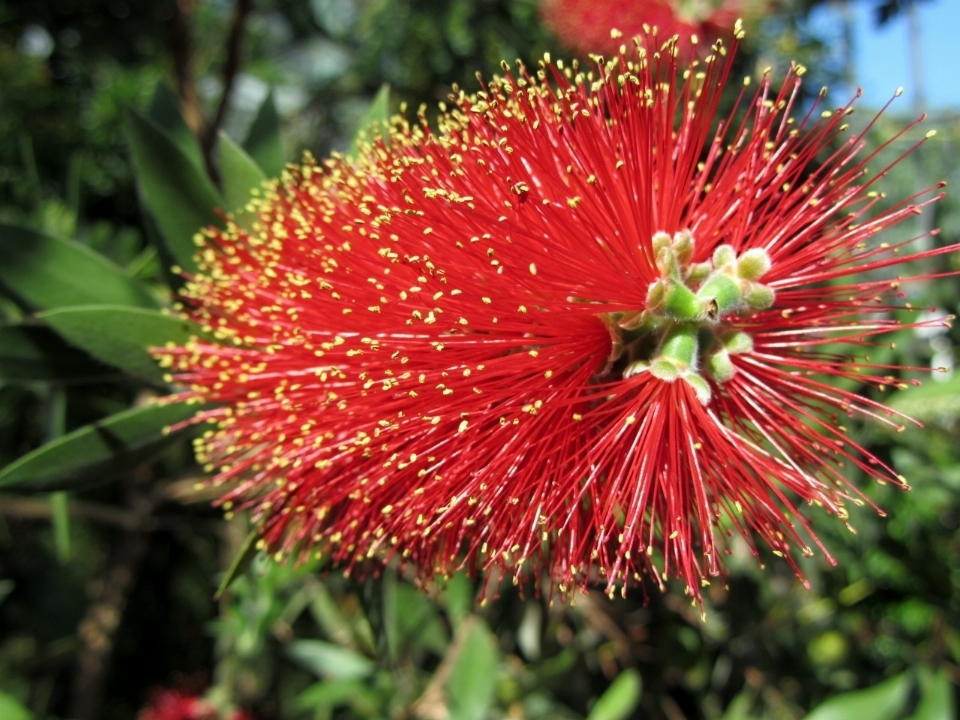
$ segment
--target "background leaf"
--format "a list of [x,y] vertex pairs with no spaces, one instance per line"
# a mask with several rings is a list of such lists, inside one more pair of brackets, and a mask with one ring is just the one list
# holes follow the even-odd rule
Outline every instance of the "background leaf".
[[223,200],[209,179],[163,130],[140,114],[131,111],[128,115],[127,130],[137,174],[138,185],[144,201],[154,216],[170,253],[181,267],[189,272],[196,271],[194,235],[204,227],[221,224],[215,209],[223,207]]
[[200,407],[184,402],[133,408],[78,429],[29,453],[0,470],[0,487],[15,487],[19,490],[41,492],[63,489],[72,489],[85,484],[108,479],[116,474],[133,468],[154,456],[176,440],[176,433],[165,433],[166,427],[191,418]]
[[364,656],[348,648],[318,640],[298,640],[287,645],[287,655],[321,677],[339,680],[359,679],[369,677],[375,669],[374,663]]
[[148,111],[149,118],[172,139],[184,154],[201,172],[205,166],[199,141],[182,116],[179,98],[165,81],[157,82]]
[[55,237],[26,228],[0,223],[0,282],[38,310],[85,304],[114,304],[149,308],[157,307],[157,303],[142,283],[126,275],[122,270],[105,258],[77,242]]
[[499,660],[499,654],[495,639],[482,621],[475,618],[461,623],[460,630],[451,647],[451,652],[457,653],[446,687],[451,720],[485,720],[494,701]]
[[31,712],[12,696],[4,692],[0,692],[0,717],[4,720],[32,720],[34,716]]
[[909,675],[901,674],[882,683],[866,689],[844,693],[830,698],[808,714],[804,720],[850,720],[854,718],[870,718],[870,720],[892,720],[901,714],[908,698],[911,683]]
[[921,696],[917,707],[908,720],[954,720],[956,716],[956,710],[954,698],[954,687],[945,673],[941,671],[935,673],[924,667],[920,667],[918,675]]
[[598,700],[587,717],[587,720],[624,720],[629,717],[640,701],[642,686],[641,676],[634,668],[623,670]]
[[273,92],[267,94],[253,121],[243,144],[244,149],[268,177],[279,177],[284,167],[285,161],[281,142],[280,127],[280,119],[277,112]]
[[79,308],[70,308],[43,313],[39,315],[69,342],[105,362],[148,380],[159,383],[163,381],[164,371],[147,350],[152,347],[160,347],[169,342],[181,345],[200,333],[201,329],[189,321],[155,311],[109,306],[90,306]]
[[218,150],[223,183],[224,195],[228,209],[233,212],[241,211],[250,199],[252,190],[259,187],[267,178],[264,173],[250,156],[225,133],[221,132],[218,141]]
[[390,85],[384,84],[379,90],[357,128],[357,132],[351,142],[347,155],[356,156],[358,149],[358,140],[363,135],[369,140],[373,140],[384,135],[386,130],[385,125],[390,117]]
[[85,353],[69,345],[50,328],[39,325],[0,325],[0,380],[11,381],[31,381],[86,382],[105,379],[117,375],[116,371],[98,362]]

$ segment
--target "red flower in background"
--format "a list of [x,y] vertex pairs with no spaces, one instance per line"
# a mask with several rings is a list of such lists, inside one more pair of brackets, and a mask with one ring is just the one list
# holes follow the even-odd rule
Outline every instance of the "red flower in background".
[[174,690],[160,690],[153,694],[150,705],[138,713],[137,720],[222,720],[249,720],[249,716],[237,709],[226,715],[221,715],[214,704],[199,696]]
[[285,553],[321,551],[350,568],[395,557],[425,580],[460,569],[504,571],[518,579],[544,571],[564,589],[600,581],[610,590],[646,578],[682,578],[694,599],[710,577],[719,575],[730,535],[764,543],[795,566],[791,551],[809,554],[812,535],[798,505],[811,503],[843,519],[845,500],[861,501],[845,478],[845,466],[897,484],[903,479],[846,435],[839,419],[855,413],[895,425],[886,407],[830,383],[837,378],[886,385],[897,368],[851,363],[835,349],[872,346],[877,335],[897,328],[898,284],[876,278],[886,269],[958,249],[941,247],[914,254],[877,242],[876,233],[918,212],[915,197],[881,211],[860,136],[847,136],[846,109],[792,117],[803,69],[792,68],[778,93],[766,78],[747,104],[744,122],[715,117],[733,57],[723,47],[688,71],[668,45],[666,52],[633,51],[591,69],[548,62],[496,79],[474,96],[459,92],[434,131],[425,122],[395,125],[388,142],[366,147],[356,166],[340,158],[292,170],[256,204],[255,220],[205,232],[201,273],[186,286],[185,311],[221,340],[162,350],[162,359],[193,398],[222,405],[202,415],[218,424],[200,443],[199,454],[225,486],[225,506],[251,507],[269,549]]
[[[683,52],[690,48],[692,36],[697,36],[700,47],[707,50],[716,39],[730,36],[738,18],[756,15],[763,3],[759,0],[543,0],[541,14],[545,23],[565,45],[583,54],[596,53],[614,55],[623,41],[620,34],[627,38],[644,35],[646,26],[650,28],[656,27],[657,34],[654,42],[659,44],[676,35],[679,49]],[[613,29],[620,31],[611,35]]]

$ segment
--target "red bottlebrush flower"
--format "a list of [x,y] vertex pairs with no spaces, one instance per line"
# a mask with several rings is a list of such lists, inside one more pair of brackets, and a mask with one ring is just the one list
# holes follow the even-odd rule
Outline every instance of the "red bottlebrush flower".
[[691,37],[697,36],[701,47],[708,48],[716,39],[731,35],[738,18],[759,13],[760,0],[543,0],[541,14],[545,23],[565,45],[581,53],[617,54],[621,42],[620,33],[628,37],[641,36],[645,33],[644,26],[655,29],[660,43],[676,35],[679,49],[688,50]]
[[152,696],[150,705],[138,713],[137,720],[221,720],[249,720],[248,716],[240,710],[235,710],[228,714],[222,716],[213,703],[199,696],[174,690],[163,689],[156,692]]
[[509,72],[474,95],[458,92],[434,129],[397,121],[388,139],[364,148],[356,165],[339,158],[294,169],[255,203],[255,217],[206,234],[199,274],[186,286],[186,311],[222,340],[159,351],[190,397],[222,406],[203,415],[219,425],[200,441],[200,456],[227,486],[224,505],[251,507],[268,547],[282,553],[321,551],[348,568],[396,557],[426,579],[460,569],[504,571],[517,579],[543,571],[563,589],[603,581],[609,590],[644,578],[681,578],[694,599],[710,577],[722,574],[722,556],[734,532],[791,559],[791,547],[809,555],[810,529],[797,507],[808,502],[844,519],[844,500],[861,501],[844,477],[844,465],[899,484],[897,473],[848,438],[836,418],[858,413],[892,425],[886,407],[830,384],[833,378],[885,384],[894,368],[850,363],[830,348],[867,346],[895,327],[897,283],[877,279],[877,271],[958,249],[932,249],[912,255],[876,242],[876,233],[912,215],[927,201],[910,198],[882,212],[862,155],[863,134],[847,137],[847,108],[792,117],[803,68],[792,68],[778,93],[765,78],[740,121],[715,118],[733,55],[718,45],[715,55],[686,68],[668,43],[663,52],[622,53],[592,70],[544,61],[536,72]]

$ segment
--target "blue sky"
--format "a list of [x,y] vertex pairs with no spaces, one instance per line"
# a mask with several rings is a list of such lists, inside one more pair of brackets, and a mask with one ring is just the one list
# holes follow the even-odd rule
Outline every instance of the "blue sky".
[[[881,105],[900,87],[904,87],[904,99],[911,103],[915,97],[909,62],[908,25],[906,16],[899,16],[881,27],[877,26],[874,15],[876,0],[852,0],[851,4],[855,19],[855,57],[857,84],[865,90],[864,101],[871,105]],[[960,0],[926,0],[918,4],[922,51],[923,92],[929,109],[950,108],[960,109]],[[825,7],[813,18],[814,27],[826,29],[836,26],[839,16],[837,9]]]

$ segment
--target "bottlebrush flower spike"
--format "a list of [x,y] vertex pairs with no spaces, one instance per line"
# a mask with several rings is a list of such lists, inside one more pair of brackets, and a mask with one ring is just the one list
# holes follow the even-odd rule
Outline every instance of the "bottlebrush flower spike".
[[809,502],[845,520],[844,501],[861,499],[845,478],[844,465],[901,485],[895,472],[846,436],[838,418],[857,413],[892,426],[899,422],[885,406],[829,384],[837,378],[888,385],[896,368],[858,363],[832,353],[838,342],[865,348],[896,327],[898,285],[876,272],[958,249],[950,246],[906,255],[905,245],[878,245],[876,233],[917,213],[934,191],[879,211],[875,175],[865,175],[864,134],[846,137],[849,107],[792,118],[803,70],[792,68],[778,93],[766,78],[748,104],[745,121],[716,117],[733,56],[719,43],[711,57],[685,68],[670,42],[659,52],[625,49],[588,70],[545,59],[532,74],[521,66],[470,95],[458,90],[437,124],[396,122],[388,139],[366,146],[357,165],[340,158],[293,168],[255,203],[254,220],[204,232],[201,273],[186,286],[184,309],[224,342],[197,341],[159,353],[189,397],[221,406],[201,416],[218,423],[200,442],[199,455],[225,487],[224,507],[252,507],[266,546],[282,554],[321,551],[351,570],[396,557],[425,580],[461,569],[503,571],[518,580],[544,572],[563,589],[604,582],[608,592],[644,579],[681,578],[695,602],[711,577],[723,575],[722,556],[733,533],[768,546],[795,566],[791,548],[810,555],[811,531],[798,506]]
[[654,44],[676,35],[679,49],[684,52],[690,49],[692,36],[698,36],[702,48],[709,49],[712,42],[721,37],[729,36],[733,31],[738,18],[758,16],[766,3],[762,0],[602,0],[542,0],[541,14],[545,23],[565,45],[581,53],[597,53],[616,54],[620,44],[620,32],[611,37],[611,29],[616,28],[628,37],[643,35],[645,27],[658,29]]

